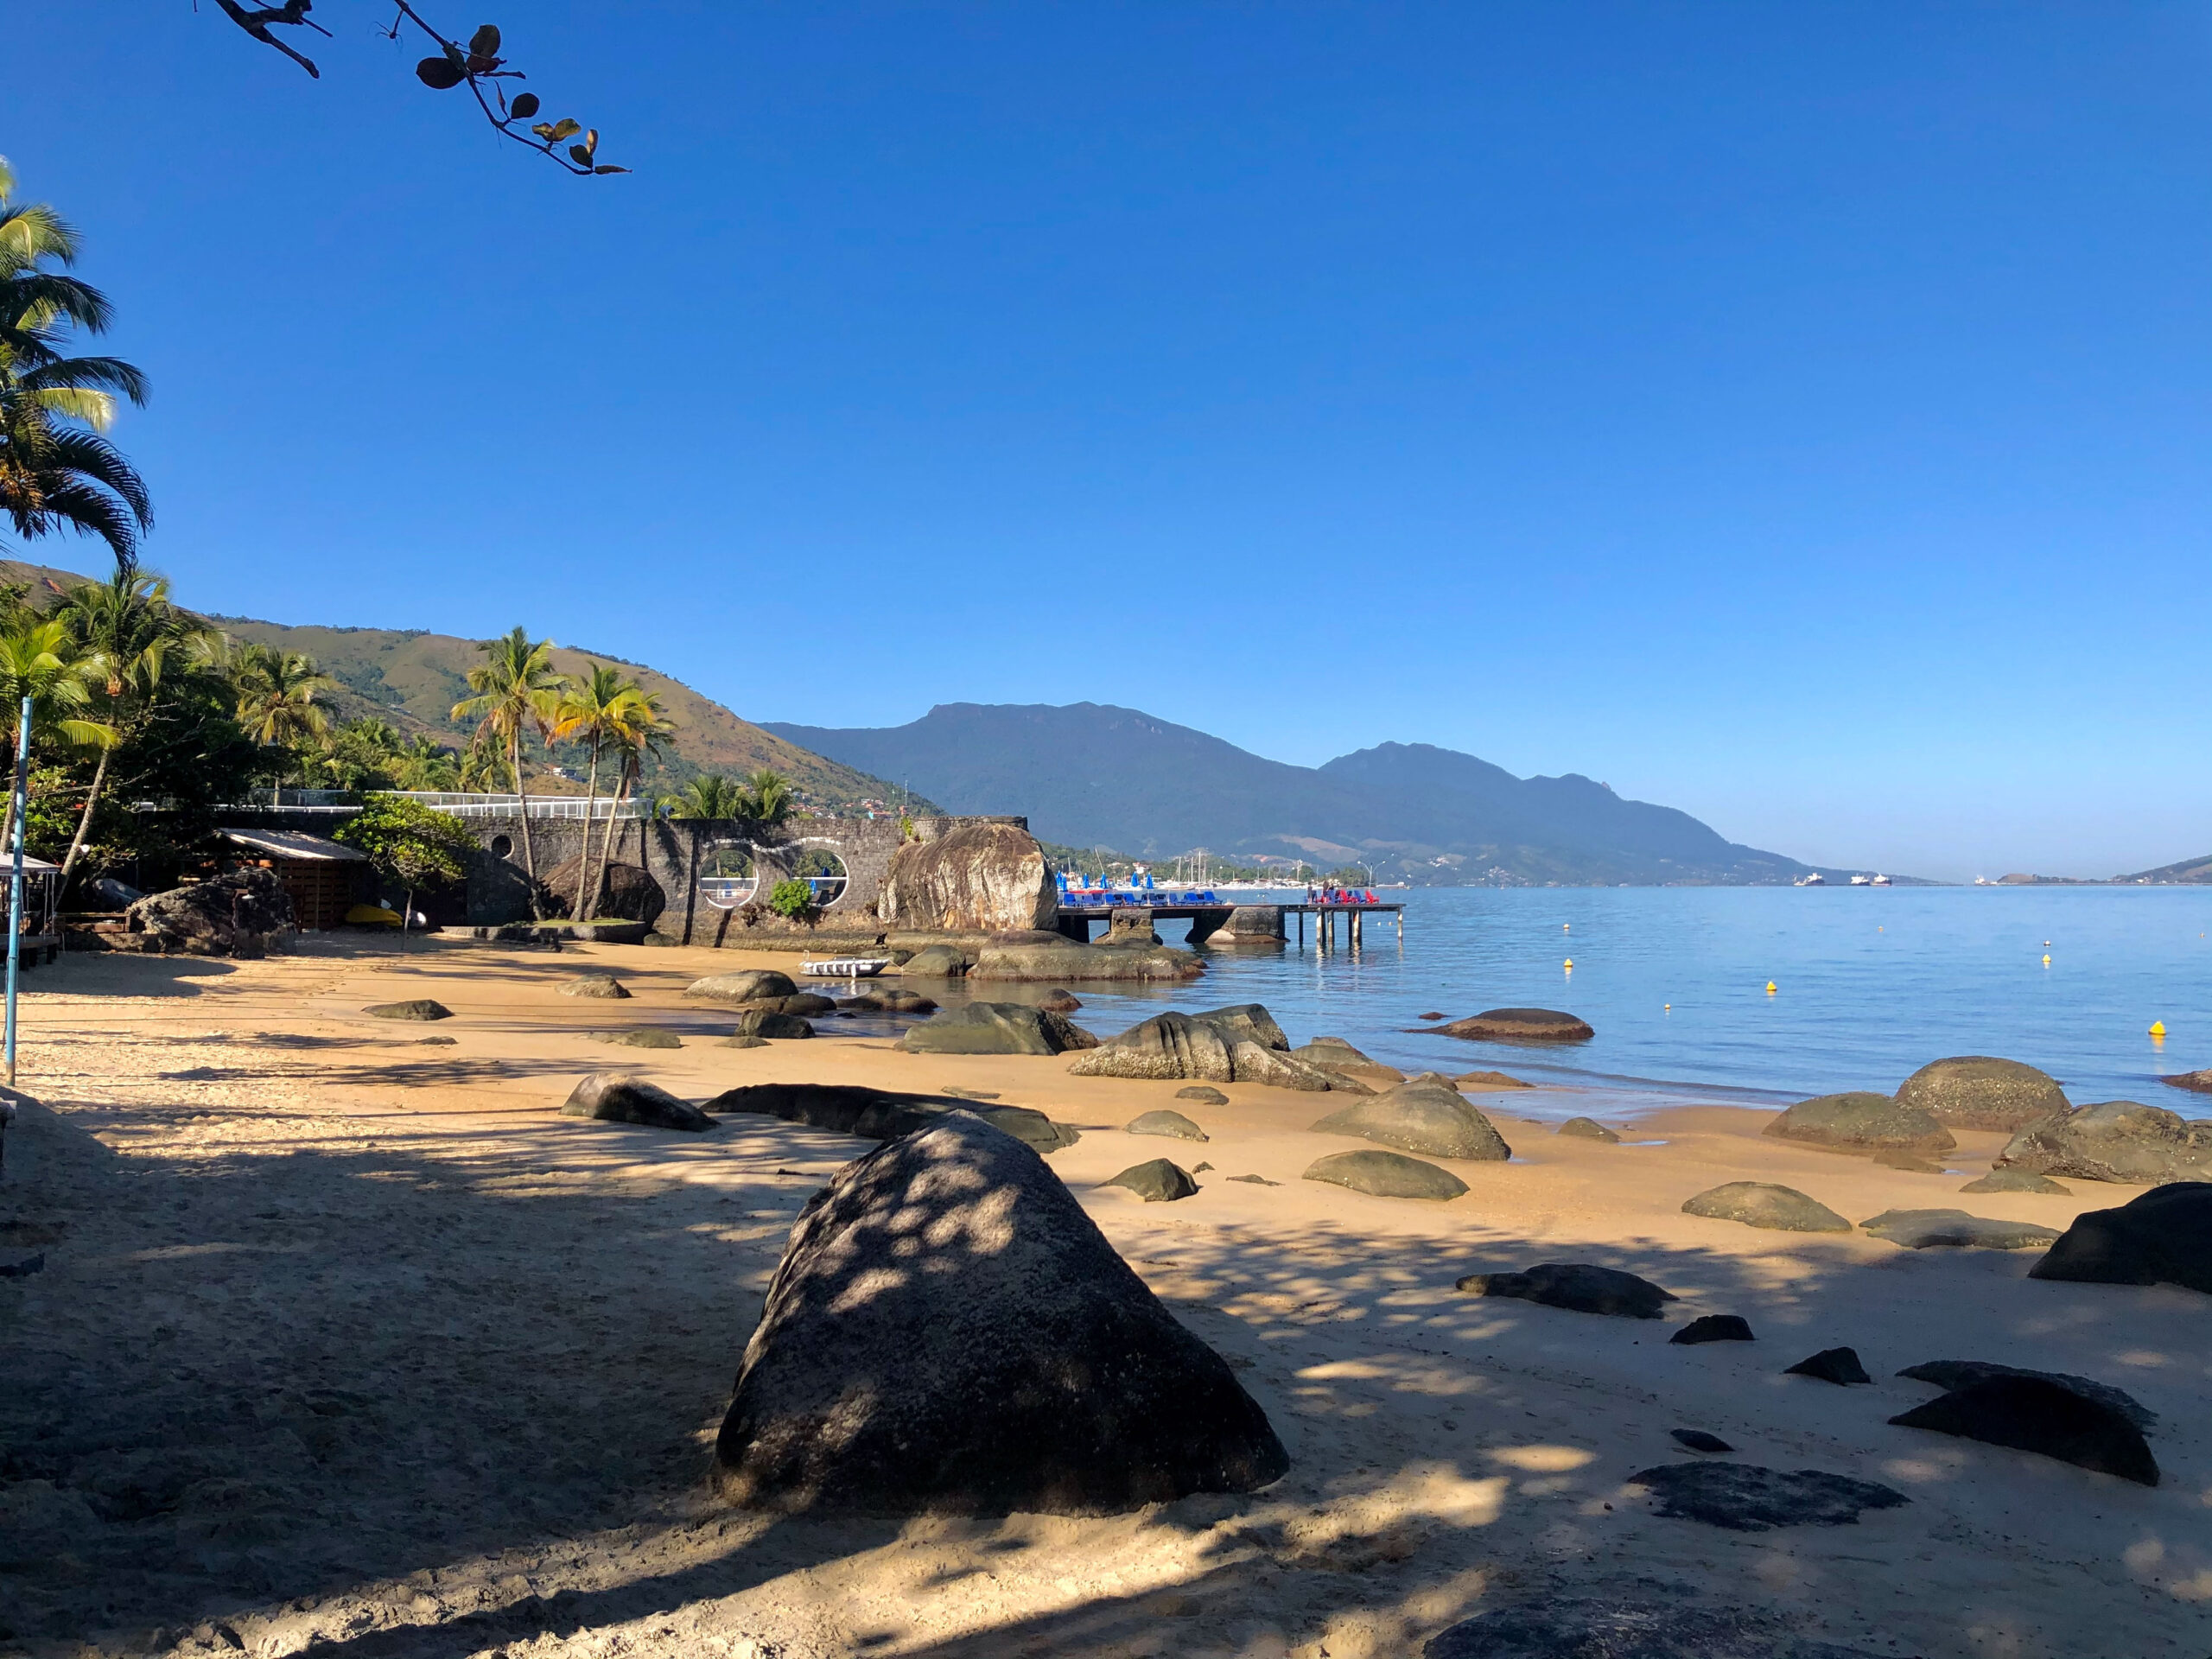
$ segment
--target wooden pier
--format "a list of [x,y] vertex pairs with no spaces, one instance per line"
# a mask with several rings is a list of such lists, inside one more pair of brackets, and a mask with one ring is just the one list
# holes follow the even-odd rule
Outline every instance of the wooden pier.
[[1058,930],[1070,938],[1087,941],[1092,921],[1105,922],[1110,932],[1122,928],[1148,931],[1154,921],[1186,919],[1191,923],[1189,943],[1196,946],[1225,925],[1235,911],[1271,911],[1276,913],[1275,936],[1289,941],[1288,918],[1297,917],[1297,944],[1305,948],[1307,916],[1313,917],[1315,946],[1324,952],[1336,948],[1340,936],[1354,952],[1363,947],[1363,918],[1371,913],[1392,917],[1398,943],[1404,938],[1403,904],[1397,902],[1323,901],[1255,905],[1179,902],[1163,894],[1163,901],[1151,906],[1126,902],[1090,905],[1064,899],[1058,912]]

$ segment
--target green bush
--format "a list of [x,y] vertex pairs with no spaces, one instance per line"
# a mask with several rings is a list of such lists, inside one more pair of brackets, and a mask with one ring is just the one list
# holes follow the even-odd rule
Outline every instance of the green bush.
[[798,879],[787,879],[777,882],[770,892],[768,901],[769,906],[775,913],[792,920],[803,919],[814,909],[812,886],[808,880]]

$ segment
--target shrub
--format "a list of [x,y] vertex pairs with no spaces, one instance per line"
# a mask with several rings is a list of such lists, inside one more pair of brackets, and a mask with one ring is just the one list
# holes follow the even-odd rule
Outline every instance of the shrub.
[[768,899],[769,907],[778,914],[791,920],[799,920],[809,916],[814,909],[812,886],[808,880],[794,878],[778,881],[771,891]]

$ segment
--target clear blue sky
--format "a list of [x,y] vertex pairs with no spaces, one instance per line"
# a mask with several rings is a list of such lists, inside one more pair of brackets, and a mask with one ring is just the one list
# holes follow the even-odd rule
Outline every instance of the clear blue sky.
[[283,620],[493,632],[513,624],[664,667],[752,717],[889,725],[945,700],[1123,702],[1305,763],[1385,739],[1439,742],[1527,772],[1580,771],[1798,857],[1951,876],[2023,868],[2096,875],[2211,851],[2212,10],[2202,4],[530,6],[498,18],[551,111],[585,116],[635,175],[582,184],[496,143],[461,99],[420,89],[372,0],[321,0],[319,84],[187,0],[44,9],[15,58],[0,152],[78,223],[156,400],[119,433],[157,493],[149,557],[198,605]]

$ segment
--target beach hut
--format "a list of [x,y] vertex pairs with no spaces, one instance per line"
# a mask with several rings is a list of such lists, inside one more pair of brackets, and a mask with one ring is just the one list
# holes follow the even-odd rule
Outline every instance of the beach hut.
[[226,828],[218,832],[234,849],[234,861],[271,869],[291,899],[296,925],[303,929],[329,929],[341,925],[352,906],[375,899],[374,873],[364,853],[333,840],[303,832],[273,830]]
[[[57,918],[59,866],[26,855],[22,861],[24,887],[19,951],[20,962],[29,966],[42,959],[50,962],[59,954],[60,941]],[[13,860],[0,857],[0,906],[7,903],[4,893]]]

